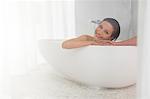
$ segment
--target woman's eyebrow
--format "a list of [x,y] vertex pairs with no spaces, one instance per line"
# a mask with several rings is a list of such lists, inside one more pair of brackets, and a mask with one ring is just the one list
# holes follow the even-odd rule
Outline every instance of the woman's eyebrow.
[[106,30],[104,30],[104,32],[109,33],[111,33]]

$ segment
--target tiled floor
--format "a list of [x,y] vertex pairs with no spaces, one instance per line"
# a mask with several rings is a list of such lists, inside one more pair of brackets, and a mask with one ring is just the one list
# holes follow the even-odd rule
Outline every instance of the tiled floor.
[[55,74],[48,66],[41,66],[41,68],[30,73],[26,75],[21,76],[17,76],[10,78],[12,79],[11,83],[12,89],[11,88],[12,99],[136,99],[135,96],[136,89],[135,86],[131,86],[126,88],[118,89],[110,89],[94,88],[90,88],[86,86],[80,85],[62,78],[56,75]]

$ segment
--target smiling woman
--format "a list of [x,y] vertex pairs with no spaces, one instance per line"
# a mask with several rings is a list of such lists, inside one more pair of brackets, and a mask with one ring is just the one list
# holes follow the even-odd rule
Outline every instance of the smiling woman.
[[69,49],[72,48],[77,48],[90,45],[108,45],[109,43],[109,41],[116,40],[118,37],[120,33],[120,26],[117,20],[116,20],[112,18],[106,18],[101,22],[100,22],[98,27],[97,27],[95,31],[95,35],[93,36],[87,35],[83,35],[76,38],[70,39],[66,41],[63,42],[62,47],[65,48]]
[[105,40],[109,39],[107,40],[116,40],[118,37],[120,33],[120,26],[117,20],[116,20],[112,18],[105,18],[101,23],[100,21],[100,25],[96,28],[95,33],[95,34],[99,34],[95,36],[97,36],[97,38],[100,38]]

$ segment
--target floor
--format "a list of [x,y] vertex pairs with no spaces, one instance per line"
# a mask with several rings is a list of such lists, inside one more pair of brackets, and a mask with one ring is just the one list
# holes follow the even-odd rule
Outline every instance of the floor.
[[137,99],[135,98],[136,94],[136,89],[135,85],[125,88],[117,89],[113,89],[95,88],[90,88],[86,86],[78,84],[74,82],[69,81],[55,74],[55,73],[50,67],[49,69],[49,65],[41,65],[39,69],[35,70],[32,72],[25,75],[19,76],[15,76],[11,78],[12,86],[11,90],[12,94],[12,99]]

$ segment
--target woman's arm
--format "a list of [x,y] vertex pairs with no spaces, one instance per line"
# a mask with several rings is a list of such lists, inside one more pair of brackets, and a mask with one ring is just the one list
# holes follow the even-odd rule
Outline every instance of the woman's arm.
[[73,48],[77,48],[90,45],[94,45],[98,44],[94,41],[93,41],[91,36],[87,35],[82,35],[82,36],[75,38],[64,41],[62,45],[62,48],[70,49]]
[[123,41],[119,42],[110,42],[115,46],[136,46],[137,44],[137,37],[133,37],[133,38]]

